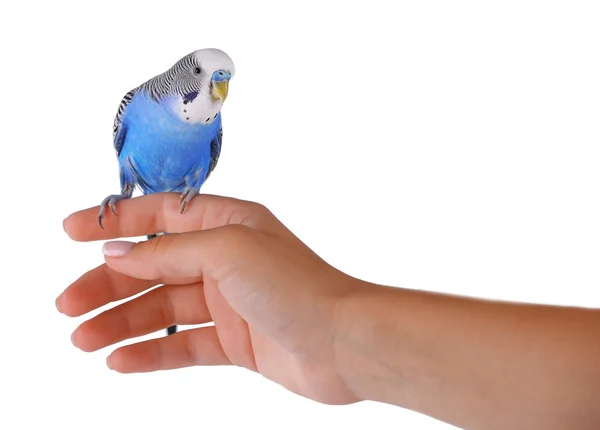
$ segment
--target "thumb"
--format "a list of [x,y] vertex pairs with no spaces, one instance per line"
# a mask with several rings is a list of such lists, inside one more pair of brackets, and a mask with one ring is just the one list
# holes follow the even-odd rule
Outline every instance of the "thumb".
[[196,277],[205,275],[218,278],[218,273],[227,268],[228,262],[239,260],[242,255],[246,255],[245,238],[253,232],[251,228],[243,225],[228,225],[212,229],[182,233],[177,233],[162,235],[149,240],[136,243],[125,241],[111,241],[104,244],[102,249],[107,264],[111,269],[134,278],[149,280],[178,277]]

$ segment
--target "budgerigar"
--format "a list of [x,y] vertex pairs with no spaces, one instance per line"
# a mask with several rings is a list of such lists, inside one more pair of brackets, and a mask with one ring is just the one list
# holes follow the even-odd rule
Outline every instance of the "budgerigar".
[[[120,104],[114,121],[113,138],[119,165],[121,194],[107,196],[101,203],[98,222],[103,229],[107,206],[116,215],[115,204],[121,200],[131,198],[136,186],[145,194],[161,192],[181,192],[181,214],[185,210],[216,166],[220,155],[222,140],[221,108],[228,94],[229,82],[234,73],[234,65],[229,56],[221,50],[209,48],[196,51],[182,58],[167,71],[149,80],[126,94]],[[167,334],[176,333],[177,326],[168,327]]]

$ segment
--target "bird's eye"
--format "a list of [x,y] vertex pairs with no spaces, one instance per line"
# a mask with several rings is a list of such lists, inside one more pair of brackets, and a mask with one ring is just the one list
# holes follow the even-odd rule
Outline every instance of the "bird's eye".
[[221,71],[220,70],[218,74],[221,76],[222,76],[225,74]]
[[199,75],[201,72],[201,71],[200,67],[195,67],[194,69],[194,73],[195,75]]

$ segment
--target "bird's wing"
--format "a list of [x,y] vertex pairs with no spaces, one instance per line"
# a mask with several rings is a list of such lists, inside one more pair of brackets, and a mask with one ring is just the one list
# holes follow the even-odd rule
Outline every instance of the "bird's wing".
[[219,131],[215,137],[211,142],[211,157],[208,172],[206,178],[208,178],[216,166],[220,155],[222,143],[222,126]]
[[127,107],[133,98],[137,91],[137,88],[130,91],[125,95],[121,101],[116,115],[114,120],[113,129],[113,139],[114,147],[116,151],[118,157],[121,151],[125,140],[126,130],[122,123],[123,117]]

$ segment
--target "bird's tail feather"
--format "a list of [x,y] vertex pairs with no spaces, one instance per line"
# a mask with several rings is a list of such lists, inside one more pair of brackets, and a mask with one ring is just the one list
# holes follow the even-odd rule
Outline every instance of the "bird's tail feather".
[[[174,326],[168,327],[167,330],[167,335],[171,335],[177,332],[177,327],[175,324]],[[156,234],[148,235],[147,238],[148,240],[152,239],[158,236],[167,233],[158,233],[160,234]]]

